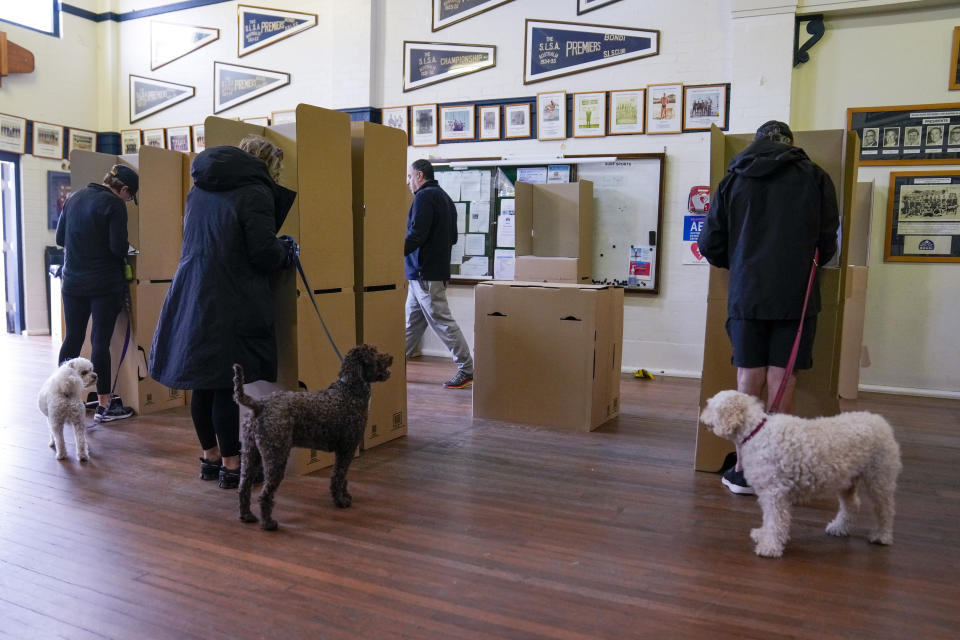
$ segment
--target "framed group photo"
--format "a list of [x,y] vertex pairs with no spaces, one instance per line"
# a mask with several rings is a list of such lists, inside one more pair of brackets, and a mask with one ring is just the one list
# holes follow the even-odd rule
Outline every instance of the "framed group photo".
[[531,105],[528,103],[521,103],[517,104],[510,104],[504,105],[504,138],[510,139],[515,138],[527,138],[531,137]]
[[606,92],[588,92],[586,93],[574,93],[573,102],[573,137],[603,137],[606,133]]
[[647,134],[682,133],[683,99],[683,85],[678,83],[670,84],[655,84],[647,86]]
[[429,104],[411,105],[410,110],[411,132],[411,142],[412,146],[433,146],[437,145],[438,136],[437,129],[437,104]]
[[475,139],[475,110],[472,104],[446,106],[440,107],[440,128],[439,135],[441,141],[470,140]]
[[168,148],[172,150],[187,153],[191,152],[191,133],[189,125],[188,126],[176,127],[167,128],[166,132]]
[[63,153],[64,129],[62,126],[34,121],[33,126],[33,156],[54,159],[63,159]]
[[382,123],[383,125],[402,130],[404,133],[408,133],[408,110],[406,106],[400,107],[391,107],[382,109]]
[[890,172],[890,178],[884,260],[890,262],[960,262],[960,170],[921,172]]
[[860,165],[928,165],[932,164],[949,165],[960,164],[960,102],[935,104],[899,105],[847,108],[847,130],[858,132],[860,139]]
[[683,119],[682,130],[687,131],[710,130],[712,124],[723,130],[728,130],[729,121],[727,105],[729,84],[715,84],[713,85],[688,85],[683,87]]
[[296,110],[281,110],[271,112],[270,120],[273,125],[276,125],[296,122]]
[[611,91],[609,95],[609,102],[608,135],[642,134],[645,130],[645,89],[630,89],[626,90]]
[[205,124],[196,124],[191,127],[192,137],[192,147],[194,152],[197,153],[201,152],[205,150]]
[[68,157],[74,150],[91,151],[96,151],[96,145],[97,135],[95,132],[70,128],[69,132],[68,141]]
[[482,140],[498,140],[501,136],[500,113],[500,105],[485,105],[478,107],[479,137]]
[[26,119],[4,114],[0,114],[0,151],[22,154],[25,153],[26,131]]
[[143,146],[151,146],[161,148],[166,148],[165,131],[162,127],[155,129],[147,129],[143,130]]
[[121,149],[122,155],[129,155],[138,153],[141,142],[141,131],[138,129],[133,129],[131,130],[121,130]]
[[562,91],[537,93],[537,136],[539,140],[561,140],[566,138],[566,93]]

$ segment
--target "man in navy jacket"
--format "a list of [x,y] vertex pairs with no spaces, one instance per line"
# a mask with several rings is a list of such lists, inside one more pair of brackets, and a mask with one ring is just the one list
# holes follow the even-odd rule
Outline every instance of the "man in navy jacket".
[[451,247],[457,242],[457,213],[453,202],[434,179],[434,169],[429,161],[421,159],[414,162],[408,169],[407,183],[414,197],[408,216],[407,229],[404,245],[405,276],[409,282],[406,310],[406,352],[409,360],[418,350],[427,326],[432,329],[450,351],[458,368],[457,374],[443,385],[447,388],[466,388],[473,385],[473,362],[468,345],[450,310],[446,296],[446,283],[450,276]]
[[[712,265],[730,270],[727,329],[733,348],[732,362],[737,368],[738,390],[762,399],[765,386],[768,410],[784,377],[798,328],[814,252],[819,249],[818,264],[825,264],[836,254],[839,219],[836,192],[830,177],[793,143],[793,135],[787,124],[772,120],[759,127],[754,142],[732,159],[714,197],[697,243],[701,252]],[[816,317],[820,310],[819,281],[814,280],[795,365],[796,370],[811,369]],[[723,482],[733,493],[754,493],[744,479],[740,461],[724,475]],[[796,376],[790,375],[782,400],[781,411],[790,414]]]

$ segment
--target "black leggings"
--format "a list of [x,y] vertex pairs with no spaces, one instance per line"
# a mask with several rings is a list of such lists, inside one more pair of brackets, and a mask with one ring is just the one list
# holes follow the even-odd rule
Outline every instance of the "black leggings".
[[229,457],[239,455],[240,450],[239,435],[239,409],[233,398],[233,388],[199,389],[191,391],[191,414],[202,449],[207,450],[219,446],[221,456]]
[[78,296],[62,294],[65,328],[65,334],[58,358],[59,363],[79,356],[85,340],[88,321],[92,314],[91,340],[92,346],[90,358],[97,376],[97,393],[103,395],[111,393],[111,364],[110,344],[117,318],[123,306],[124,292],[99,296]]

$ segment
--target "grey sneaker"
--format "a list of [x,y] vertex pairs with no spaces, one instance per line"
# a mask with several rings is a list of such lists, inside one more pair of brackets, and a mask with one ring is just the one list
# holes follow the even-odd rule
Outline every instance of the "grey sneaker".
[[128,418],[134,415],[134,410],[129,407],[123,406],[119,397],[113,397],[110,404],[107,408],[98,405],[94,414],[94,426],[107,422]]
[[472,374],[466,374],[459,370],[454,377],[443,384],[444,387],[450,389],[462,389],[471,387],[473,383],[473,378]]
[[722,483],[732,492],[739,495],[755,495],[755,491],[747,482],[742,471],[736,471],[735,465],[729,469],[723,474]]

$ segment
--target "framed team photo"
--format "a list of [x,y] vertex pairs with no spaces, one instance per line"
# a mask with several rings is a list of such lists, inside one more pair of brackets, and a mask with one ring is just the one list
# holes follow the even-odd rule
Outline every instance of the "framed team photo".
[[64,129],[62,126],[34,121],[33,126],[33,156],[54,159],[63,159],[63,151]]
[[712,85],[689,85],[683,87],[683,131],[709,130],[713,124],[723,130],[727,130],[729,122],[727,105],[728,95],[728,84],[716,84]]
[[504,105],[504,138],[527,138],[531,137],[531,106],[528,102],[527,103],[511,104]]
[[606,92],[589,92],[587,93],[574,93],[573,102],[573,137],[604,137],[606,130]]
[[165,131],[162,127],[157,129],[147,129],[143,130],[143,146],[151,146],[161,148],[166,148]]
[[68,156],[75,150],[92,151],[96,151],[97,134],[95,132],[70,128],[69,132],[68,141]]
[[187,153],[191,152],[191,133],[189,125],[188,126],[176,127],[167,128],[166,132],[168,148],[172,150]]
[[609,102],[608,135],[643,134],[645,129],[645,89],[629,89],[609,92]]
[[191,127],[192,131],[192,145],[194,153],[198,153],[205,150],[205,124],[196,124]]
[[121,149],[122,155],[129,155],[138,153],[141,142],[141,132],[138,128],[131,130],[121,130]]
[[473,140],[475,136],[475,123],[474,118],[475,110],[473,105],[440,106],[440,141]]
[[26,119],[5,114],[0,114],[0,151],[4,151],[14,153],[21,154],[25,153],[26,133]]
[[500,105],[485,105],[478,107],[479,116],[478,114],[479,139],[484,140],[495,140],[500,139],[501,135],[500,116]]
[[391,107],[382,109],[382,123],[383,125],[399,129],[408,134],[408,109],[405,105],[401,107]]

